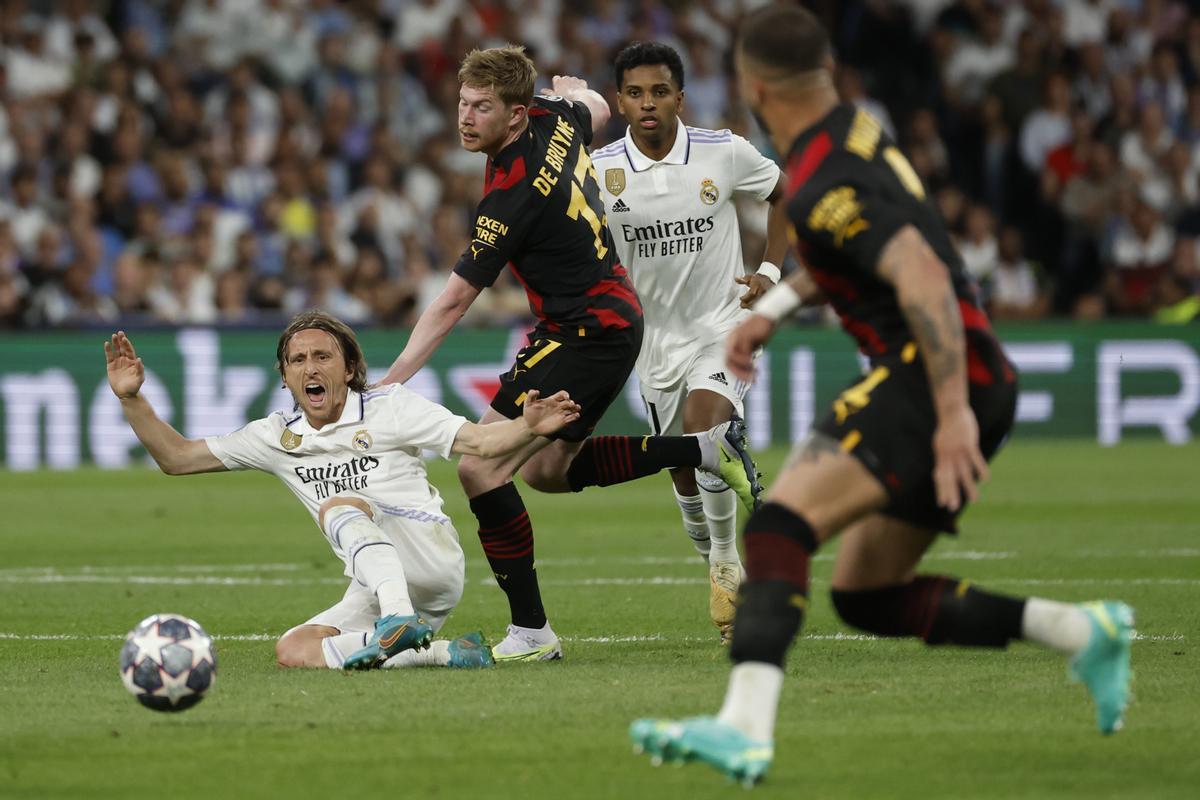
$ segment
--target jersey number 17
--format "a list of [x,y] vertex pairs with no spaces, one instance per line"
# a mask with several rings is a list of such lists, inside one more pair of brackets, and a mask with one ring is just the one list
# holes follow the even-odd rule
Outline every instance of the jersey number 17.
[[571,198],[566,213],[573,220],[578,220],[581,216],[590,226],[595,236],[594,243],[598,260],[603,259],[609,250],[602,242],[602,221],[588,202],[583,190],[583,183],[589,175],[598,188],[598,177],[589,155],[581,143],[571,186]]

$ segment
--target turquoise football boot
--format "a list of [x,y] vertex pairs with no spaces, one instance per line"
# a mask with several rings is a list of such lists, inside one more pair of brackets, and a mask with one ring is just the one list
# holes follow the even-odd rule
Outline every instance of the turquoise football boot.
[[378,668],[392,656],[402,651],[419,648],[426,649],[431,645],[433,630],[424,620],[415,614],[403,616],[392,614],[376,621],[374,632],[364,647],[351,654],[342,665],[344,670],[365,670]]
[[485,668],[494,666],[495,662],[490,648],[486,643],[481,632],[476,631],[467,634],[450,642],[449,647],[450,660],[447,666],[452,668],[467,669]]
[[1073,656],[1069,663],[1069,675],[1084,684],[1093,698],[1097,723],[1101,733],[1110,734],[1122,728],[1124,712],[1128,704],[1132,677],[1131,664],[1131,643],[1133,636],[1134,613],[1131,607],[1121,602],[1106,601],[1079,605],[1081,609],[1089,616],[1092,628],[1088,643],[1081,651]]
[[664,762],[683,763],[699,761],[710,765],[730,779],[750,788],[764,777],[773,760],[773,743],[754,741],[734,727],[710,717],[697,717],[678,721],[647,719],[637,720],[629,727],[635,753],[648,753],[656,766]]

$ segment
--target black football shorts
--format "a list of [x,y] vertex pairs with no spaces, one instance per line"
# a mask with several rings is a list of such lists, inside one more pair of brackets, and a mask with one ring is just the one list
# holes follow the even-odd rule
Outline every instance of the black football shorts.
[[[933,477],[934,461],[932,442],[936,425],[936,415],[924,364],[910,352],[874,363],[870,371],[845,389],[834,402],[830,413],[815,426],[815,430],[840,442],[845,450],[856,456],[885,487],[891,500],[881,513],[921,527],[952,533],[957,532],[956,520],[966,504],[953,514],[938,505]],[[1014,425],[1017,391],[1016,380],[985,385],[970,384],[969,402],[979,424],[981,453],[990,461],[1002,445]]]
[[512,369],[500,376],[501,385],[491,402],[491,407],[509,419],[518,417],[530,389],[537,389],[543,398],[565,389],[581,407],[580,417],[549,438],[579,443],[590,435],[607,409],[622,391],[635,365],[641,347],[642,327],[640,323],[629,328],[607,333],[601,341],[589,342],[585,348],[566,337],[560,337],[537,330],[530,334],[528,344],[516,355]]

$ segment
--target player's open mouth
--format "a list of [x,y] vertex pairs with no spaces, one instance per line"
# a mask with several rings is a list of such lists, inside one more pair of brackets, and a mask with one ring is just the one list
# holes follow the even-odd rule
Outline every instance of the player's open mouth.
[[479,137],[477,133],[461,130],[460,133],[461,138],[465,141],[472,142],[476,141]]
[[659,125],[659,120],[655,117],[643,117],[639,120],[639,124],[642,128],[651,129],[656,129]]
[[305,385],[305,392],[310,402],[314,406],[319,406],[323,404],[326,396],[326,391],[324,387],[315,383],[310,383]]

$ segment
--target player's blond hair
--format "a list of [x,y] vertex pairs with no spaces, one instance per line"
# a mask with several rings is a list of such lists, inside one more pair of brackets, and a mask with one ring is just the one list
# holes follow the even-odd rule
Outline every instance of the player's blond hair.
[[287,352],[290,341],[298,332],[305,330],[318,330],[326,332],[334,338],[342,352],[347,368],[352,374],[348,384],[349,388],[357,392],[363,392],[366,387],[366,362],[354,331],[342,321],[325,312],[317,310],[310,310],[295,315],[280,337],[277,348],[277,367],[282,377],[286,379],[285,370],[287,359]]
[[458,73],[459,82],[471,88],[491,90],[506,105],[529,105],[532,101],[537,72],[532,61],[525,53],[525,47],[510,45],[503,47],[472,50],[463,60]]

